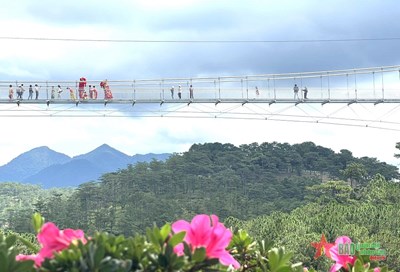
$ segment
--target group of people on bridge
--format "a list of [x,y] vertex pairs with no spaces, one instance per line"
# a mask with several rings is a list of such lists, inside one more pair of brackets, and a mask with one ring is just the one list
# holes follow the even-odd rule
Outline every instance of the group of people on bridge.
[[301,92],[299,97],[299,88],[296,83],[293,88],[294,94],[294,99],[300,100],[303,99],[308,99],[307,94],[308,94],[308,90],[306,86],[304,86],[302,90],[301,89],[302,93]]
[[[89,85],[89,95],[86,91],[87,80],[83,77],[80,77],[78,85],[78,93],[79,100],[85,100],[92,99],[94,100],[98,98],[98,92],[95,85]],[[100,84],[100,86],[104,91],[104,99],[109,100],[113,99],[113,95],[107,80],[103,80]],[[33,100],[33,95],[35,92],[35,100],[39,100],[39,94],[41,87],[37,84],[33,84],[35,86],[29,85],[28,90],[29,91],[28,100]],[[63,91],[61,85],[57,85],[57,88],[54,86],[51,87],[50,99],[62,99],[62,95]],[[22,83],[17,86],[16,91],[16,100],[23,100],[23,96],[25,91],[24,83],[23,85]],[[66,88],[70,93],[69,99],[73,101],[77,101],[75,91],[71,86]],[[14,99],[14,88],[10,83],[9,88],[8,97],[10,101]],[[45,97],[48,98],[48,93]]]
[[[294,94],[294,100],[308,99],[307,94],[308,96],[308,90],[306,86],[303,87],[300,93],[300,96],[299,93],[300,90],[297,84],[295,84],[293,88]],[[260,91],[256,85],[255,88],[256,97],[259,97],[260,95]]]
[[[193,85],[190,85],[189,90],[189,96],[190,100],[193,100],[194,98],[194,92]],[[180,99],[182,99],[182,89],[181,85],[178,85],[178,92],[177,92],[179,100]],[[174,99],[174,95],[175,89],[173,85],[170,90],[171,94],[171,98]]]
[[[85,77],[81,77],[76,84],[77,90],[75,91],[73,87],[67,86],[66,89],[69,93],[69,100],[73,101],[80,100],[78,101],[87,100],[94,100],[98,99],[98,92],[95,85],[88,85],[88,92],[86,91],[87,81]],[[46,86],[46,99],[62,99],[62,95],[63,91],[62,85],[57,85],[57,87],[51,85],[50,94]],[[305,85],[301,90],[297,84],[294,84],[293,90],[294,94],[294,100],[308,99],[308,90]],[[28,100],[34,99],[37,100],[39,99],[39,94],[41,87],[37,84],[29,85],[28,90],[29,91]],[[104,99],[109,100],[113,99],[113,94],[111,90],[107,80],[100,81],[100,86],[104,92]],[[23,97],[25,90],[24,84],[19,84],[16,89],[16,100],[23,100]],[[12,85],[9,85],[9,90],[8,97],[10,101],[14,100],[14,90]],[[194,98],[194,90],[193,85],[190,85],[188,89],[189,93],[189,98],[192,102]],[[178,99],[182,99],[182,88],[179,84],[177,91]],[[170,90],[171,98],[174,99],[175,92],[175,88],[173,85]],[[255,85],[255,94],[257,98],[260,96],[260,92],[259,88]]]
[[[36,83],[35,86],[29,85],[29,94],[28,99],[33,99],[33,94],[35,91],[35,99],[37,100],[39,96],[39,90],[40,88]],[[23,84],[19,84],[16,91],[16,99],[21,100],[23,99],[23,95],[25,91],[24,85]],[[12,85],[10,83],[9,88],[8,96],[9,100],[13,100],[14,98],[14,90]]]

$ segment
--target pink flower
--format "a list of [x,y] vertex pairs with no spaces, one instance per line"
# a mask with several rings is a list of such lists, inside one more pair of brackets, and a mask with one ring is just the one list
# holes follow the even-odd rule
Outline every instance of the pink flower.
[[35,262],[35,266],[38,267],[40,267],[41,264],[44,259],[43,257],[38,254],[30,255],[26,255],[20,254],[16,256],[16,260],[18,261],[33,260]]
[[43,225],[41,230],[37,237],[40,244],[42,244],[42,248],[39,252],[39,255],[50,258],[53,257],[53,253],[61,251],[69,246],[73,242],[80,239],[83,243],[87,243],[82,230],[74,230],[70,229],[60,230],[55,225],[54,223],[48,222]]
[[374,268],[373,272],[381,272],[381,269],[379,267],[375,267],[377,268]]
[[346,236],[341,236],[336,239],[335,244],[330,250],[331,258],[332,260],[336,262],[330,269],[329,272],[334,272],[339,271],[342,267],[346,270],[348,269],[347,265],[349,264],[354,265],[355,260],[356,262],[356,257],[348,255],[339,255],[339,244],[351,244],[352,242],[350,238]]
[[[202,214],[194,217],[190,223],[184,220],[180,220],[172,224],[172,228],[175,233],[186,231],[185,242],[189,244],[194,251],[197,248],[204,247],[206,250],[206,256],[210,258],[218,258],[221,264],[228,266],[231,265],[236,269],[240,268],[240,264],[234,259],[226,249],[230,242],[232,237],[232,232],[223,225],[215,215],[211,215],[211,223],[210,220],[210,216]],[[179,255],[183,255],[183,245],[180,244],[175,247],[174,251]]]
[[74,230],[70,229],[60,230],[56,227],[54,223],[48,222],[43,225],[40,232],[38,233],[37,238],[42,247],[38,253],[34,255],[21,255],[16,256],[16,261],[25,260],[34,260],[36,267],[40,267],[42,262],[46,258],[51,258],[54,256],[54,252],[59,252],[67,248],[70,244],[80,240],[84,243],[87,243],[82,230]]

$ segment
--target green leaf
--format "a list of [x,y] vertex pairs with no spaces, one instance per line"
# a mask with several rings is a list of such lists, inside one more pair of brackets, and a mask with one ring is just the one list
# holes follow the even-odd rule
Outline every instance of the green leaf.
[[183,231],[173,235],[170,239],[168,243],[170,246],[174,247],[183,241],[183,240],[185,236],[186,232]]
[[289,265],[289,261],[291,257],[290,253],[285,254],[283,249],[281,248],[272,248],[268,253],[268,258],[270,263],[271,271],[277,272],[290,271],[291,271],[291,269]]
[[27,260],[25,261],[18,261],[14,267],[14,269],[13,271],[25,272],[28,271],[33,271],[34,263],[35,262],[31,260]]
[[206,258],[206,249],[203,247],[199,248],[197,248],[194,253],[192,257],[195,262],[201,262],[205,260]]
[[205,262],[208,266],[211,266],[219,264],[219,259],[217,258],[214,258],[210,259],[206,259]]
[[43,225],[45,220],[44,219],[41,215],[40,213],[34,213],[32,217],[32,224],[34,229],[36,233],[39,233],[41,229],[41,228]]
[[105,253],[105,248],[103,246],[99,245],[99,246],[95,252],[94,259],[95,266],[98,267],[104,257]]
[[163,241],[165,241],[171,232],[172,228],[171,230],[171,226],[170,224],[166,224],[161,228],[160,233],[161,237]]
[[190,257],[191,255],[191,250],[189,245],[185,242],[183,243],[184,247],[184,253],[185,255]]
[[303,266],[301,262],[298,262],[298,263],[291,265],[291,267],[293,271],[294,272],[298,272],[296,271],[302,272],[304,271]]
[[166,257],[166,256],[160,254],[158,257],[158,261],[161,267],[167,267],[169,263],[167,258]]
[[0,251],[0,272],[8,272],[8,260],[6,255],[4,251]]
[[383,266],[385,267],[381,267],[381,272],[388,272],[389,271],[387,266]]
[[160,230],[156,227],[152,228],[154,229],[148,229],[147,232],[147,236],[151,242],[155,245],[162,246],[162,245],[164,241],[161,237]]
[[7,237],[5,240],[7,247],[7,248],[11,248],[9,247],[13,246],[17,239],[17,236],[13,234],[8,236]]
[[354,266],[352,270],[352,272],[367,272],[368,270],[368,268],[364,268],[363,264],[362,263],[359,259],[357,259],[354,264]]
[[272,248],[273,244],[273,242],[272,241],[260,240],[262,241],[258,241],[258,245],[260,252],[261,255],[265,256],[270,249]]

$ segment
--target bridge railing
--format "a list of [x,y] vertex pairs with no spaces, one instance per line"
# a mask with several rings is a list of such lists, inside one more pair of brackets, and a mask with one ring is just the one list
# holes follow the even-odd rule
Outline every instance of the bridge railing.
[[[147,79],[129,80],[107,80],[113,95],[113,100],[130,101],[147,101],[151,102],[168,101],[179,101],[178,95],[179,85],[181,90],[181,100],[189,100],[189,88],[192,84],[194,91],[194,100],[210,101],[239,100],[245,101],[268,100],[296,100],[293,89],[295,83],[299,88],[299,98],[304,98],[303,88],[308,87],[308,99],[331,100],[339,99],[350,100],[374,99],[378,100],[389,99],[400,99],[400,66],[381,67],[328,71],[295,73],[234,76],[190,78]],[[25,90],[23,98],[28,99],[29,86],[40,85],[39,99],[51,100],[51,94],[53,86],[57,90],[58,84],[63,91],[61,95],[61,100],[70,100],[70,95],[67,87],[72,88],[77,99],[79,98],[78,90],[79,80],[49,81],[15,80],[17,81],[0,81],[0,100],[7,100],[9,84],[13,87],[15,100],[18,86],[22,83]],[[97,87],[98,99],[104,99],[104,91],[100,86],[101,80],[94,80],[88,79],[85,90],[90,101],[89,85]],[[58,94],[54,100],[58,99]],[[171,91],[173,87],[173,96]]]

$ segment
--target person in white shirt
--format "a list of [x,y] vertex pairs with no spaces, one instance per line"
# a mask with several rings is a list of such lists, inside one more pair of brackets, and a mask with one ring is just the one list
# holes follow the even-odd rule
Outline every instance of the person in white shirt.
[[17,100],[18,98],[23,99],[23,94],[25,90],[23,87],[23,84],[21,84],[18,86],[17,93]]
[[40,88],[36,83],[34,88],[35,92],[35,100],[37,100],[39,96],[39,90]]

